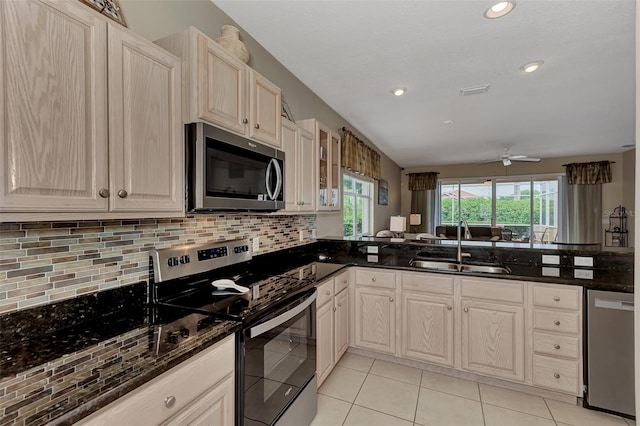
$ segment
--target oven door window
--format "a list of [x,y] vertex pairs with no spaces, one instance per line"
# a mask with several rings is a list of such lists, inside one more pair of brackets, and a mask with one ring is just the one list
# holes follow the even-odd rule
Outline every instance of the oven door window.
[[[253,151],[212,139],[207,137],[206,142],[206,196],[211,197],[237,198],[255,200],[271,200],[270,194],[277,185],[278,174],[271,169],[272,157]],[[280,167],[284,166],[279,161]]]
[[315,335],[312,331],[315,327],[315,303],[287,322],[254,338],[247,338],[245,345],[244,407],[245,424],[273,424],[305,385],[312,379],[316,369],[316,346]]

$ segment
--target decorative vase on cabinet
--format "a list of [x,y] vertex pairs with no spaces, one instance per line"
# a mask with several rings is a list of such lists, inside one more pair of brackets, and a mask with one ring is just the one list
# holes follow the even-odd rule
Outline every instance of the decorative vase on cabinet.
[[223,25],[221,29],[222,36],[214,40],[231,54],[246,64],[249,59],[249,52],[245,44],[239,39],[239,29],[231,25]]

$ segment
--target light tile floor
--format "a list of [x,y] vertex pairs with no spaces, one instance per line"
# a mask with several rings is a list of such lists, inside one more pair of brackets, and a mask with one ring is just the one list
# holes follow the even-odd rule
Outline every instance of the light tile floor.
[[619,426],[636,425],[633,421],[587,409],[577,406],[523,393],[426,371],[380,360],[376,360],[347,352],[318,391],[318,413],[311,426],[465,426],[469,425],[490,426],[563,426],[567,425],[580,426]]

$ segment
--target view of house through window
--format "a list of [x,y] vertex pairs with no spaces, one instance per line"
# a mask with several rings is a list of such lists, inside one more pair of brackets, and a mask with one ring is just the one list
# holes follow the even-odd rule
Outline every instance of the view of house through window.
[[344,236],[349,237],[359,237],[372,232],[373,214],[372,193],[373,195],[373,182],[363,177],[357,177],[348,173],[344,173],[343,178],[343,218]]
[[468,180],[440,181],[436,224],[456,226],[459,220],[466,220],[470,226],[482,225],[500,228],[502,235],[502,239],[520,242],[546,243],[555,241],[558,231],[558,213],[560,209],[558,201],[558,176],[534,177],[498,178],[484,181]]

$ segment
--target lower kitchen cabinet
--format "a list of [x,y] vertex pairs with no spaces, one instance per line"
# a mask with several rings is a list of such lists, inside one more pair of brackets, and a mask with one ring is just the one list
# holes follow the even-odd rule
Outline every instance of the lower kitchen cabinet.
[[318,307],[316,311],[317,333],[317,363],[316,367],[318,387],[322,384],[349,346],[349,270],[321,284],[318,288]]
[[231,335],[207,349],[131,392],[78,423],[82,425],[113,425],[114,423],[126,425],[195,425],[226,426],[234,423],[234,399],[235,345],[234,335]]
[[356,286],[355,291],[355,346],[391,354],[395,354],[396,348],[396,317],[395,290],[364,287]]

